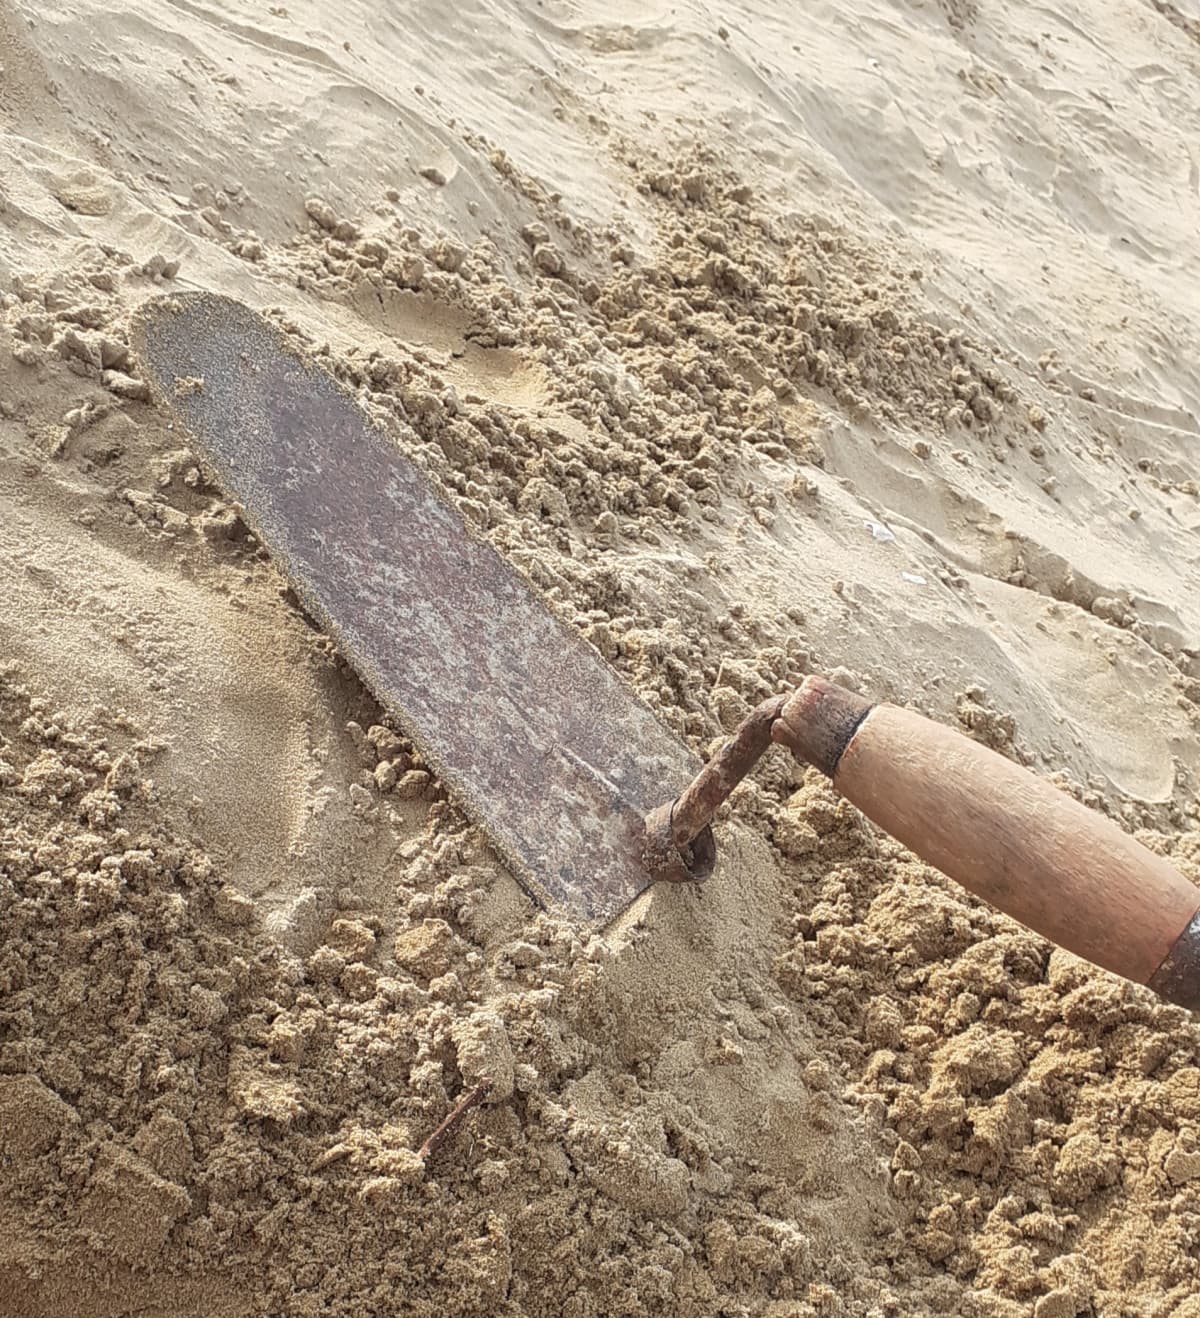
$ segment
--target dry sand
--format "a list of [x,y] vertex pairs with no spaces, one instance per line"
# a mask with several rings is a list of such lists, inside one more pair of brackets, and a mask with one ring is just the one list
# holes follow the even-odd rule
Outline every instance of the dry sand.
[[[879,0],[858,5],[432,4],[0,0],[0,1312],[13,1315],[393,1314],[1200,1315],[1200,1030],[1180,1011],[1050,948],[917,863],[775,752],[741,791],[721,832],[722,868],[704,892],[655,891],[603,939],[539,916],[295,602],[267,557],[150,401],[126,343],[130,310],[165,287],[211,287],[269,311],[334,370],[543,594],[680,734],[702,751],[755,701],[816,668],[959,725],[1119,819],[1198,877],[1198,478],[1200,14],[1193,4]],[[493,1092],[425,1169],[413,1151],[482,1075]]]

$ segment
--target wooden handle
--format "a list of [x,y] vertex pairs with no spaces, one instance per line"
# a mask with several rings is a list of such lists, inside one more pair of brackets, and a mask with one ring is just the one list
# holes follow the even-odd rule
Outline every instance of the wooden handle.
[[821,678],[809,677],[785,705],[772,736],[831,776],[835,788],[881,827],[930,864],[1025,925],[1080,956],[1192,1008],[1200,1007],[1200,891],[1170,864],[1135,841],[1114,824],[1022,768],[959,733],[908,710],[884,704],[875,706]]

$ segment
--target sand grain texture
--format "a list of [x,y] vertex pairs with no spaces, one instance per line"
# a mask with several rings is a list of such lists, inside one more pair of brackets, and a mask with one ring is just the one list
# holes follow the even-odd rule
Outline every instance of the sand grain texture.
[[[148,395],[127,329],[146,297],[194,286],[245,299],[324,365],[673,731],[702,753],[755,703],[816,669],[954,724],[1071,791],[1197,876],[1200,309],[1195,299],[1200,43],[1190,6],[874,2],[803,7],[609,4],[344,5],[0,0],[0,1312],[15,1314],[767,1314],[1196,1317],[1200,1215],[1200,1032],[1186,1015],[1051,948],[924,868],[776,750],[731,802],[717,875],[703,891],[656,889],[601,939],[534,910],[404,737],[305,616],[269,557]],[[426,1167],[416,1152],[461,1096],[486,1076],[494,1088]]]

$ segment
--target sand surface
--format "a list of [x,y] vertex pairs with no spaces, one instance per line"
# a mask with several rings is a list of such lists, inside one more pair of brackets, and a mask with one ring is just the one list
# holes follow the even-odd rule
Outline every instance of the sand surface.
[[[148,393],[127,342],[131,311],[164,290],[210,288],[266,311],[330,368],[544,597],[688,743],[704,752],[758,700],[818,670],[961,727],[1115,818],[1199,879],[1200,391],[1200,8],[1187,4],[872,0],[854,6],[489,0],[461,5],[245,0],[0,0],[0,1313],[15,1315],[712,1314],[1198,1317],[1200,1310],[1200,1031],[1185,1013],[1053,949],[916,862],[781,754],[771,753],[720,825],[721,868],[704,891],[657,889],[602,938],[537,912],[319,630]],[[483,1076],[492,1092],[426,1167],[415,1150]]]

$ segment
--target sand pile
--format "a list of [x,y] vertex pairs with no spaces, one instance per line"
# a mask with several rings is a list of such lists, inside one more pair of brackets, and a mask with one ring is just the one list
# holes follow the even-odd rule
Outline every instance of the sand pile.
[[[149,398],[127,338],[130,310],[162,290],[210,286],[261,307],[328,368],[669,726],[703,752],[759,699],[818,669],[958,725],[1118,819],[1199,879],[1194,450],[1200,315],[1186,290],[1197,165],[1176,124],[1195,112],[1199,51],[1184,11],[1137,6],[1086,32],[1064,11],[880,4],[860,20],[814,12],[800,34],[747,10],[675,15],[489,6],[479,32],[433,11],[403,27],[373,5],[198,8],[0,1],[0,1230],[0,1309],[14,1313],[1023,1314],[1199,1315],[1194,1240],[1200,1213],[1200,1032],[1186,1015],[1053,949],[922,867],[777,751],[734,796],[717,877],[704,891],[655,890],[601,938],[536,913],[403,736],[306,619],[266,554]],[[458,1099],[486,1076],[492,1091],[426,1166],[416,1151]]]

